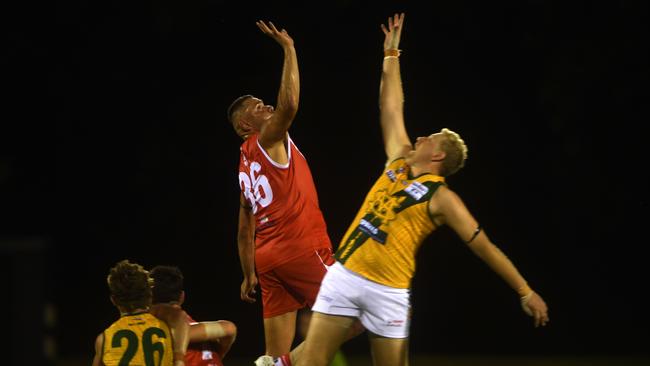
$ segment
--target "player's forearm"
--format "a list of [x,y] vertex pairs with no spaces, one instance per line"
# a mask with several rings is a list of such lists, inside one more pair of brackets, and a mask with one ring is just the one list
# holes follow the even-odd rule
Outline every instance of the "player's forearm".
[[241,236],[238,240],[238,245],[239,257],[243,275],[247,276],[251,275],[255,273],[254,254],[254,246],[252,237],[244,236],[242,239]]
[[393,114],[398,113],[402,113],[403,109],[404,99],[402,83],[399,67],[399,58],[396,56],[388,56],[384,58],[382,74],[380,86],[380,99],[379,103],[380,109],[380,113],[389,113]]
[[191,325],[189,335],[189,339],[190,343],[197,343],[204,342],[212,340],[217,340],[215,339],[210,339],[209,337],[207,328],[209,323],[213,322],[202,322],[200,323],[195,323]]
[[494,271],[514,290],[521,296],[526,296],[532,292],[526,281],[508,257],[496,246],[489,242],[487,243],[482,243],[476,246],[469,245],[475,253]]
[[255,257],[254,234],[254,227],[255,223],[253,215],[250,209],[249,209],[240,206],[238,222],[238,235],[237,239],[240,262],[243,274],[247,277],[254,274],[254,261]]
[[293,46],[286,46],[284,49],[284,57],[283,68],[280,87],[278,94],[276,113],[279,113],[283,115],[282,121],[286,124],[285,132],[288,129],[298,109],[299,103],[300,89],[299,70],[296,51]]
[[191,325],[189,335],[190,343],[211,342],[215,344],[218,353],[223,357],[230,349],[236,338],[237,333],[237,329],[234,323],[226,320],[221,320],[217,321],[211,321],[196,323]]
[[399,62],[397,56],[384,57],[383,65],[382,78],[380,86],[380,121],[385,151],[388,158],[393,159],[397,157],[402,156],[404,152],[410,150],[411,146],[410,140],[406,131],[404,122],[403,109],[404,99],[399,67]]
[[207,321],[194,324],[191,325],[190,332],[190,342],[196,342],[215,341],[225,337],[235,336],[236,332],[236,328],[233,323],[226,321]]
[[222,320],[218,321],[221,326],[224,332],[223,336],[219,338],[217,348],[217,352],[221,355],[222,359],[229,351],[234,343],[236,339],[237,333],[237,328],[234,323],[226,320]]

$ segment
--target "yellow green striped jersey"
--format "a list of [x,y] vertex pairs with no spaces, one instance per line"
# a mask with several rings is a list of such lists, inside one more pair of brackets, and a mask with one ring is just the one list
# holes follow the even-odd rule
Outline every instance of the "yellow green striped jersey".
[[171,332],[167,324],[161,320],[148,313],[142,313],[123,316],[104,331],[104,340],[102,361],[107,366],[173,366],[173,353]]
[[374,282],[397,288],[410,288],[412,278],[415,272],[415,256],[422,242],[436,228],[428,212],[428,202],[433,194],[444,182],[444,177],[426,173],[414,178],[410,175],[409,168],[404,159],[400,158],[390,163],[368,193],[360,210],[343,238],[335,255],[336,259],[349,269]]

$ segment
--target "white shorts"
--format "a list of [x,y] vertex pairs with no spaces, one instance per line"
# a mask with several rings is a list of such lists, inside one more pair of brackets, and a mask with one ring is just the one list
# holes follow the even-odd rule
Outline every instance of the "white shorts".
[[312,310],[326,314],[357,317],[367,330],[378,335],[389,338],[408,338],[410,323],[410,289],[394,288],[371,281],[346,268],[337,261],[329,269],[322,281],[317,298]]

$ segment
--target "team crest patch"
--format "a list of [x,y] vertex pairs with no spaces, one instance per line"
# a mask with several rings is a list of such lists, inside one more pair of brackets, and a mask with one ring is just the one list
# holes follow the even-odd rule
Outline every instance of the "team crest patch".
[[427,194],[429,190],[429,188],[419,182],[415,181],[414,182],[404,189],[404,191],[416,200],[420,200],[423,196]]

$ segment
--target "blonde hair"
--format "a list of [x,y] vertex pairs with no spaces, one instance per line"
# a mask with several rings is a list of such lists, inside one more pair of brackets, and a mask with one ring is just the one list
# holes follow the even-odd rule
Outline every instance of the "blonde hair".
[[445,138],[441,141],[441,147],[446,155],[441,167],[440,175],[445,176],[449,176],[455,173],[463,167],[467,158],[468,149],[464,141],[459,134],[444,127],[441,132]]

